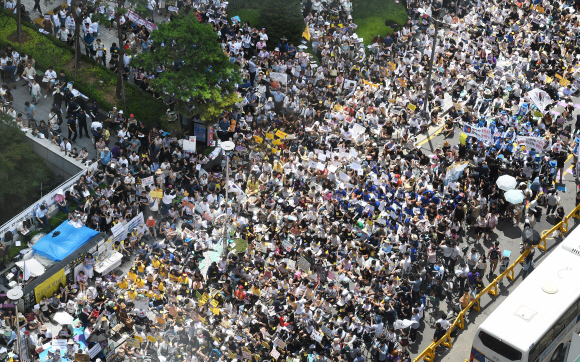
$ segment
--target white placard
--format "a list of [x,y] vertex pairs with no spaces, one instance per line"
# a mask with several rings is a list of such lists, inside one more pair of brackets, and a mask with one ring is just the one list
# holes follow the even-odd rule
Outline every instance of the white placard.
[[53,339],[51,342],[51,344],[54,349],[66,350],[67,348],[67,344],[68,340],[66,339]]
[[152,176],[148,176],[150,177],[143,178],[141,179],[141,183],[142,187],[148,186],[153,184],[154,182],[154,177]]
[[323,338],[323,334],[315,330],[313,330],[311,334],[311,338],[315,340],[320,343],[321,342]]
[[182,146],[184,151],[195,152],[196,150],[196,143],[195,136],[189,136],[194,138],[194,140],[193,141],[187,140],[183,140],[183,146]]
[[123,233],[124,229],[124,227],[122,223],[120,222],[116,224],[111,228],[111,230],[114,236],[117,236]]
[[95,357],[102,349],[102,348],[99,342],[89,350],[89,355],[91,359]]

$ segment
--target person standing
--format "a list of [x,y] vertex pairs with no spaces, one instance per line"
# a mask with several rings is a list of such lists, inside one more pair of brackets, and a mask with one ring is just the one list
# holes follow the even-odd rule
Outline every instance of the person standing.
[[493,246],[489,249],[487,256],[488,256],[490,267],[489,279],[491,279],[495,270],[497,267],[499,260],[501,256],[501,250],[499,247],[499,241],[496,241]]
[[87,124],[87,116],[83,108],[80,108],[79,112],[77,115],[78,126],[79,134],[79,138],[82,139],[83,137],[83,130],[84,128],[85,137],[90,138],[88,131]]
[[91,279],[93,277],[93,273],[95,262],[94,257],[93,259],[92,254],[88,253],[83,262],[83,269],[87,278],[87,279]]
[[70,114],[68,118],[67,124],[68,130],[68,137],[71,142],[75,142],[75,141],[77,137],[77,130],[76,121],[73,114]]
[[53,70],[53,66],[49,66],[48,70],[45,72],[43,82],[46,81],[47,83],[47,92],[44,97],[45,99],[49,93],[53,92],[54,84],[56,80],[57,76],[56,72]]
[[152,22],[154,22],[154,11],[156,8],[156,1],[154,0],[149,0],[148,2],[149,18],[148,20]]
[[556,209],[560,200],[560,199],[557,192],[553,191],[548,194],[547,200],[548,204],[546,214],[547,217],[555,214]]
[[40,86],[37,82],[35,78],[32,82],[31,90],[32,102],[33,100],[34,104],[37,104],[40,97],[41,97]]

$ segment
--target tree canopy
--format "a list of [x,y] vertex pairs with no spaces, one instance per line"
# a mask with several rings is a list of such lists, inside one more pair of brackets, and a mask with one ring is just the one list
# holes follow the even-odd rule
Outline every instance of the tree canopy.
[[269,36],[268,47],[272,49],[276,47],[279,41],[282,37],[286,37],[289,43],[296,45],[300,42],[305,25],[301,10],[301,2],[298,0],[287,0],[283,1],[277,0],[264,0],[260,12],[260,26],[265,27]]
[[[218,36],[210,25],[200,23],[194,13],[177,15],[172,22],[160,24],[158,29],[150,34],[154,44],[154,49],[150,52],[145,52],[134,58],[133,65],[142,66],[147,70],[155,71],[158,66],[162,65],[166,68],[151,83],[154,90],[160,93],[174,93],[177,100],[182,103],[177,109],[193,108],[192,113],[200,115],[201,120],[210,124],[215,123],[222,110],[229,108],[239,101],[235,86],[241,79],[239,66],[231,62],[229,58],[222,49],[218,40]],[[182,106],[187,103],[187,107]]]
[[30,146],[24,142],[24,134],[9,116],[0,115],[0,128],[2,132],[0,139],[0,211],[0,224],[8,220],[22,210],[41,197],[41,182],[44,190],[51,190],[55,185],[55,177],[39,156],[35,154]]

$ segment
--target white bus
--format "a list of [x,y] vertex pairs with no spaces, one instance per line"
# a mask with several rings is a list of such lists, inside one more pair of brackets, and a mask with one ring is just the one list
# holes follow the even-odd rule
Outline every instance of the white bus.
[[490,315],[478,328],[472,347],[469,361],[488,362],[520,361],[531,362],[565,362],[570,348],[572,333],[580,333],[580,227],[577,227],[526,278]]

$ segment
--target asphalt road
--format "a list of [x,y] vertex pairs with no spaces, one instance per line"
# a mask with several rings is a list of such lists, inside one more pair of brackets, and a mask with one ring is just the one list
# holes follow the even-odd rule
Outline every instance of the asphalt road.
[[[481,312],[471,311],[467,314],[465,329],[459,331],[458,335],[452,339],[452,349],[442,346],[437,348],[434,361],[463,361],[468,358],[471,351],[471,347],[477,328],[494,310],[521,282],[521,267],[515,267],[515,281],[510,283],[508,279],[504,279],[504,286],[497,289],[499,293],[497,297],[486,295],[481,300]],[[511,221],[504,221],[499,224],[491,241],[483,243],[487,251],[493,241],[499,240],[501,250],[508,250],[512,252],[511,258],[512,262],[520,255],[521,228],[513,227]],[[575,192],[578,184],[571,173],[565,173],[562,184],[557,185],[566,187],[566,191],[559,191],[561,203],[567,215],[576,207]],[[408,347],[413,359],[429,346],[433,338],[434,328],[429,322],[429,314],[426,313],[416,343]],[[418,138],[418,142],[426,154],[432,154],[436,147],[443,144],[445,140],[443,135],[437,133],[436,129],[431,129],[429,137]],[[545,208],[543,208],[542,216],[538,219],[534,228],[541,234],[553,227],[556,223],[554,217],[546,218]],[[561,239],[557,238],[548,238],[547,243],[547,251],[542,253],[538,250],[535,255],[535,264],[540,263],[551,251]],[[452,146],[458,145],[460,132],[457,128],[454,137],[447,139]],[[466,245],[473,245],[474,239],[469,232],[470,237],[461,243],[460,248]],[[569,222],[570,231],[577,226],[580,220],[574,219]],[[571,169],[573,161],[571,155],[566,162],[565,170]],[[439,310],[448,311],[446,302],[441,302]],[[562,113],[563,107],[557,106],[553,109]],[[580,98],[574,96],[573,103],[579,103]],[[486,275],[483,280],[486,285],[490,281]],[[573,117],[580,113],[575,107]],[[483,251],[483,247],[479,247],[479,252]],[[567,125],[573,121],[567,121]]]

